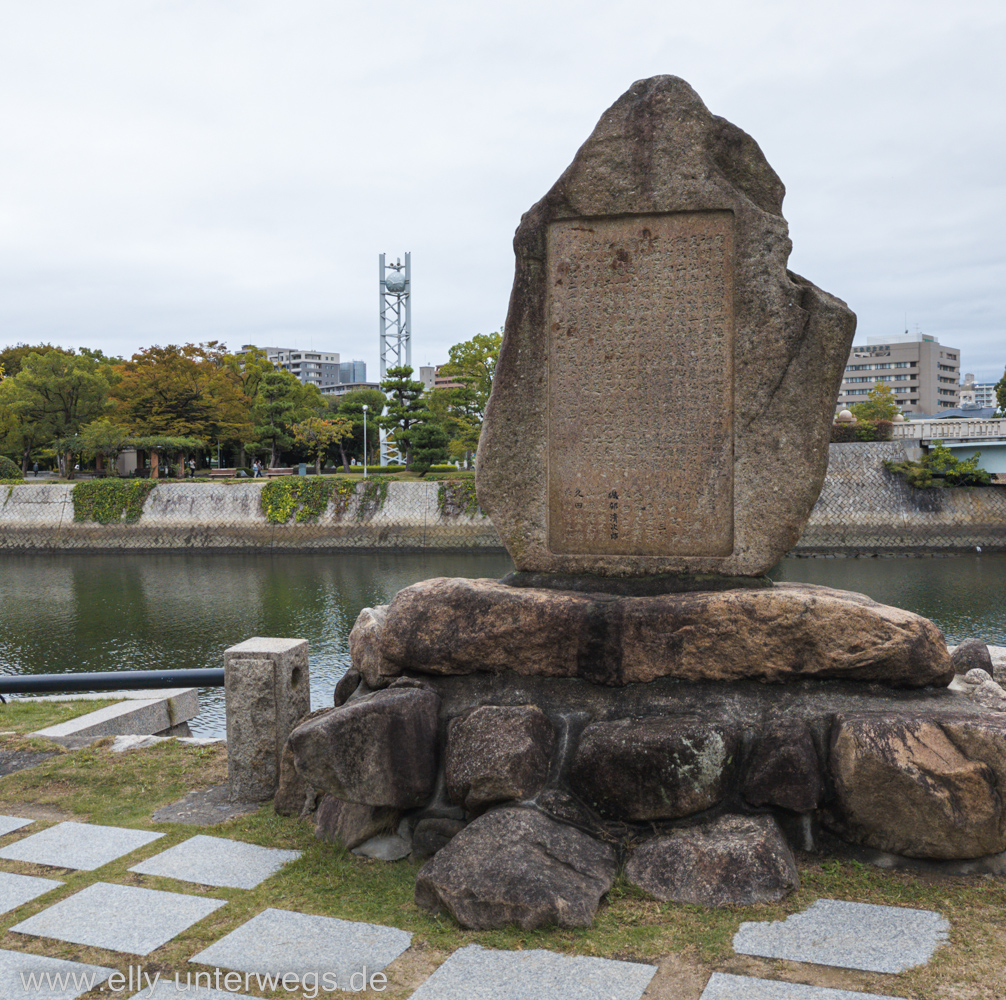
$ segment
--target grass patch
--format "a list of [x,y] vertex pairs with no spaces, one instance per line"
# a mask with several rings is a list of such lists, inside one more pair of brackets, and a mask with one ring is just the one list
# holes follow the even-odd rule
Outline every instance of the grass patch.
[[60,702],[33,702],[14,699],[0,705],[0,732],[9,732],[21,734],[28,733],[59,724],[111,705],[119,703],[116,699],[106,700],[79,700]]
[[[390,982],[382,997],[405,1000],[448,954],[469,942],[504,949],[544,948],[574,954],[650,962],[675,971],[664,983],[659,973],[647,997],[696,1000],[709,973],[717,970],[895,996],[951,1000],[1002,997],[1001,970],[1006,964],[1006,885],[1001,879],[979,876],[944,878],[881,870],[849,860],[827,860],[801,854],[801,888],[778,904],[715,910],[656,902],[620,878],[602,904],[592,928],[575,930],[510,928],[488,932],[464,932],[449,917],[433,917],[414,906],[413,890],[418,864],[407,861],[390,864],[359,858],[333,845],[317,842],[309,823],[276,816],[270,805],[217,826],[202,828],[152,822],[151,813],[192,791],[226,781],[226,749],[220,746],[186,747],[172,741],[149,749],[113,754],[104,746],[59,755],[34,768],[0,779],[0,813],[39,817],[39,821],[11,837],[28,836],[61,817],[163,832],[164,838],[94,872],[66,871],[0,860],[0,869],[65,879],[65,886],[0,917],[0,946],[125,968],[130,963],[171,975],[201,968],[187,964],[189,957],[268,907],[397,926],[413,933],[413,948],[386,969]],[[950,943],[939,949],[930,965],[898,976],[855,972],[735,956],[730,943],[742,921],[781,919],[823,897],[938,910],[951,921]],[[98,880],[226,899],[228,904],[144,959],[10,933],[13,924]],[[220,889],[130,873],[127,868],[197,833],[302,851],[302,857],[252,891]],[[37,744],[20,737],[4,737],[0,746]],[[289,1000],[291,993],[260,994]],[[87,999],[110,995],[96,990]]]

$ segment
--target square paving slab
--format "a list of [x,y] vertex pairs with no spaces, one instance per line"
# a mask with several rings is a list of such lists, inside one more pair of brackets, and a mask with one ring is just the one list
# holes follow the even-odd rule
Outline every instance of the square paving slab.
[[195,985],[194,974],[189,974],[192,978],[188,982],[183,974],[178,974],[177,986],[173,976],[166,981],[158,981],[152,988],[147,987],[129,998],[129,1000],[261,1000],[261,998]]
[[60,881],[3,872],[0,872],[0,913],[6,913],[15,909],[19,906],[53,889],[64,884]]
[[12,927],[12,931],[139,955],[148,954],[224,904],[224,900],[98,882],[65,899]]
[[34,822],[33,820],[4,815],[0,815],[0,836],[8,834]]
[[166,877],[207,885],[250,889],[255,887],[286,864],[300,857],[301,851],[272,849],[218,837],[197,835],[130,868],[131,872]]
[[719,973],[713,973],[699,1000],[900,1000],[893,997],[791,983],[759,979]]
[[165,835],[162,834],[115,827],[72,822],[64,822],[6,846],[0,850],[0,858],[80,870],[94,870]]
[[564,955],[542,950],[518,951],[487,950],[477,945],[469,945],[453,953],[424,984],[412,994],[411,1000],[539,1000],[543,997],[560,997],[565,1000],[639,1000],[656,971],[655,966],[596,958]]
[[367,979],[403,953],[411,943],[411,934],[395,928],[268,908],[192,958],[190,962],[245,972],[277,975],[284,973],[329,975],[335,977],[336,989],[351,990],[358,981],[351,978],[365,970]]
[[30,997],[45,1000],[74,1000],[108,978],[116,970],[109,968],[0,949],[0,996],[12,1000],[16,997]]
[[946,940],[949,927],[948,921],[937,912],[835,900],[820,899],[802,913],[791,915],[782,921],[742,923],[732,943],[737,953],[867,971],[897,973],[928,963],[935,949]]

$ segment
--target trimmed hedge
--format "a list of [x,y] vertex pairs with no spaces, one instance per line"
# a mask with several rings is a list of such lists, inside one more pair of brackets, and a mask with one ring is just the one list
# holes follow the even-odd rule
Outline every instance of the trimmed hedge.
[[885,420],[873,421],[861,420],[854,423],[833,423],[831,430],[831,443],[865,442],[876,441],[891,441],[893,436],[893,422]]
[[20,467],[10,459],[4,456],[0,456],[0,479],[8,481],[13,480],[20,481],[24,478]]

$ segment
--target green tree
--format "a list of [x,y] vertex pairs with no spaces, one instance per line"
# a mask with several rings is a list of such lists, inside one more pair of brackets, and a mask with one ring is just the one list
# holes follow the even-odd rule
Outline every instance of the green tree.
[[119,454],[131,445],[128,429],[115,424],[106,418],[90,422],[83,428],[80,437],[80,445],[83,452],[87,457],[95,459],[97,472],[103,471],[106,462],[113,467]]
[[443,426],[429,419],[417,425],[410,431],[411,453],[411,470],[422,477],[432,465],[444,462],[448,458],[449,435]]
[[451,457],[465,462],[469,467],[477,447],[491,391],[503,335],[500,331],[489,334],[476,334],[471,340],[450,347],[448,362],[440,367],[439,373],[458,383],[456,387],[434,391],[448,393],[449,414],[452,419],[450,450]]
[[344,470],[348,472],[350,459],[363,461],[365,448],[363,406],[368,406],[366,426],[367,437],[366,446],[366,455],[369,463],[379,445],[379,421],[387,401],[384,393],[377,389],[362,389],[349,392],[330,400],[330,406],[335,413],[350,420],[352,427],[352,435],[339,441],[339,451]]
[[[110,366],[96,359],[90,352],[79,354],[57,350],[50,350],[43,353],[31,352],[21,359],[21,368],[18,374],[0,382],[0,406],[8,415],[8,429],[20,422],[20,440],[25,464],[33,446],[55,440],[70,441],[79,434],[83,426],[104,414],[109,404],[109,392],[115,377]],[[62,447],[59,452],[60,470],[67,478],[73,478],[72,448]]]
[[1004,375],[995,386],[995,390],[998,404],[998,412],[1000,416],[1006,416],[1006,371]]
[[387,413],[378,419],[380,426],[393,435],[399,454],[404,456],[406,467],[410,467],[411,453],[410,430],[417,424],[430,418],[430,414],[422,398],[425,386],[422,382],[411,379],[413,369],[409,366],[399,366],[387,369],[387,378],[380,383],[387,397]]
[[337,417],[329,419],[313,416],[292,426],[294,441],[315,458],[315,474],[320,475],[322,458],[338,442],[344,438],[352,435],[352,423],[347,417]]
[[869,393],[864,402],[854,404],[849,408],[857,420],[892,420],[900,411],[894,392],[890,385],[885,382],[877,384]]
[[283,450],[294,445],[293,425],[325,410],[325,401],[317,387],[312,384],[303,384],[290,372],[273,369],[262,374],[259,382],[252,414],[254,439],[252,450],[260,448],[269,450],[269,467],[277,467]]

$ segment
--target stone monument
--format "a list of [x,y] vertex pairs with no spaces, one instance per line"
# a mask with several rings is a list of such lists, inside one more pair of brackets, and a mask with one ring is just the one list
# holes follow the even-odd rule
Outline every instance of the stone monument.
[[434,579],[400,590],[389,606],[363,610],[350,637],[353,667],[336,692],[336,707],[305,720],[290,736],[284,800],[317,805],[318,833],[371,856],[430,857],[417,874],[416,903],[472,928],[588,925],[618,870],[657,898],[718,906],[776,900],[798,884],[793,848],[813,848],[820,832],[865,850],[931,860],[976,859],[1006,851],[1006,719],[947,689],[954,673],[939,629],[924,618],[828,587],[774,585],[764,575],[798,538],[823,483],[833,406],[856,322],[845,304],[786,269],[790,243],[781,209],[784,187],[750,136],[709,112],[686,82],[668,75],[638,82],[609,109],[554,187],[523,218],[515,236],[516,273],[500,358],[478,454],[478,494],[517,567],[503,581]]

